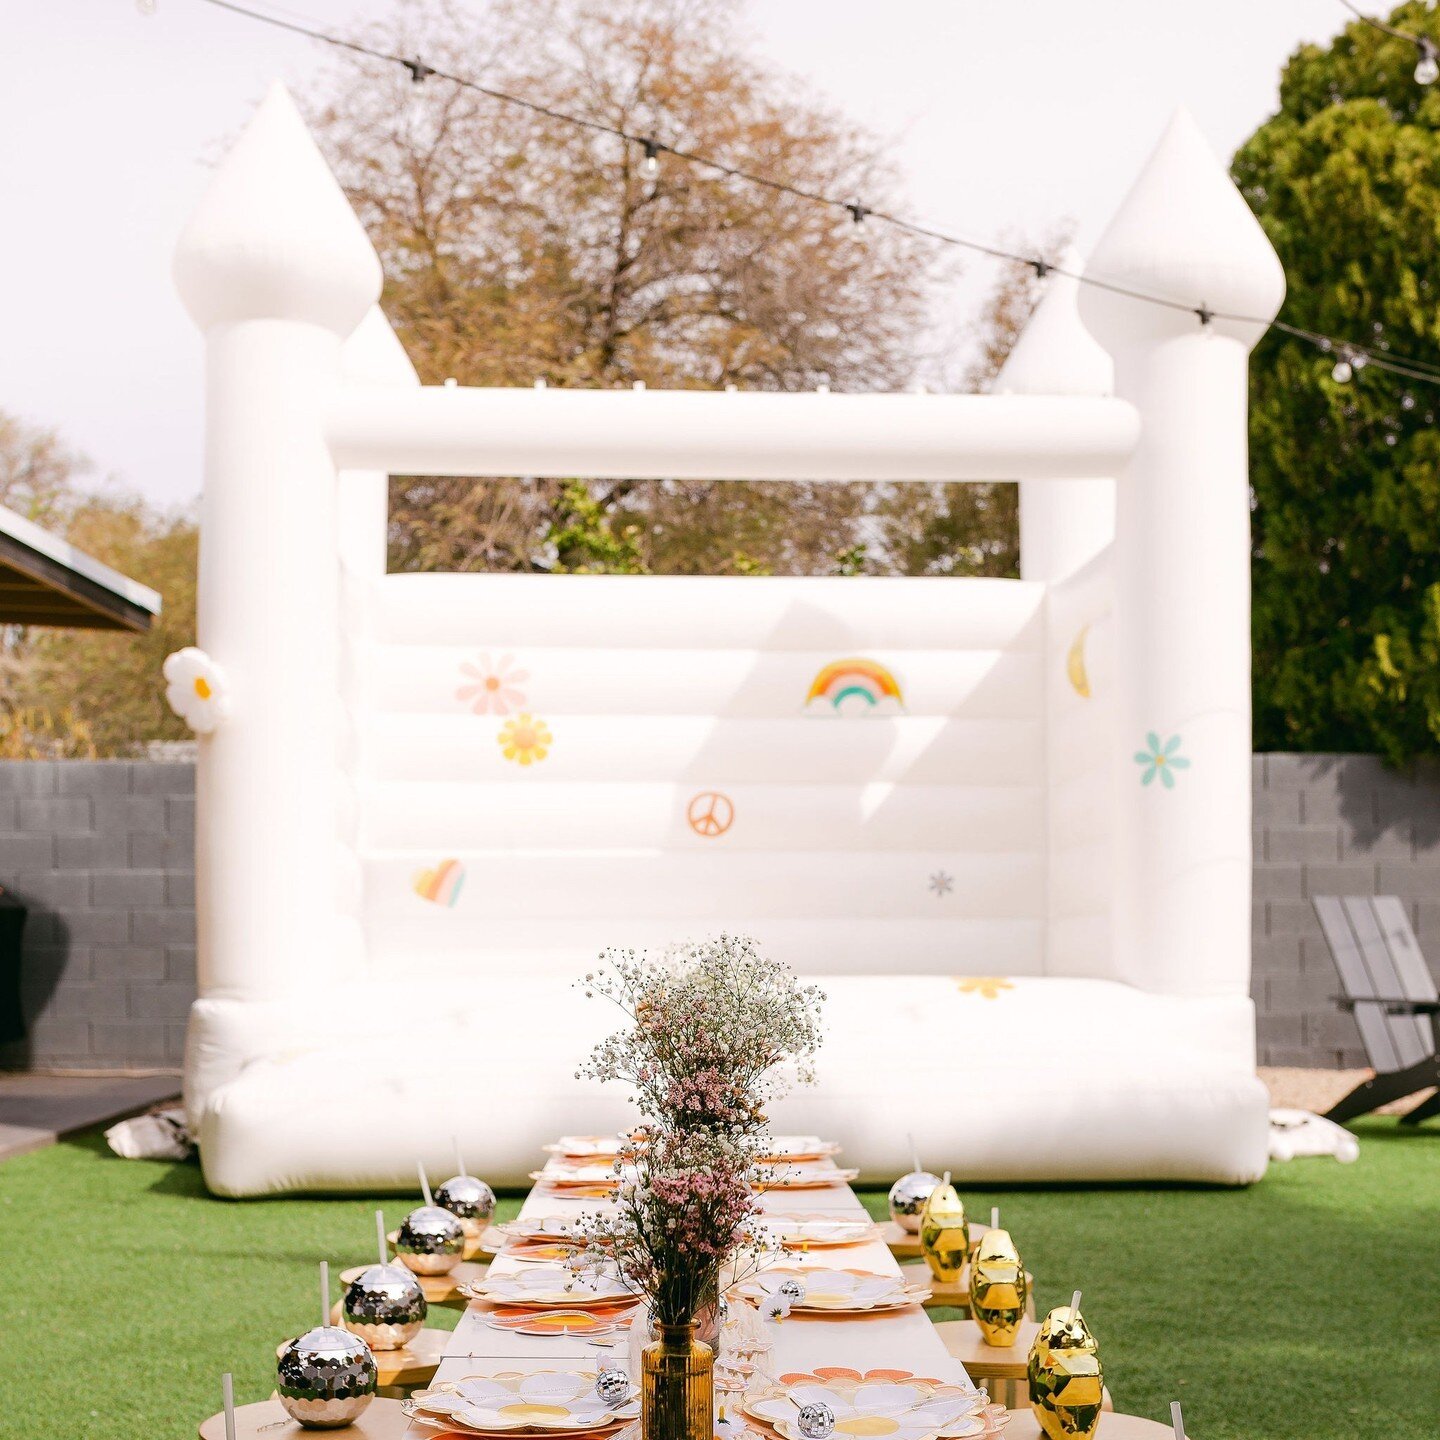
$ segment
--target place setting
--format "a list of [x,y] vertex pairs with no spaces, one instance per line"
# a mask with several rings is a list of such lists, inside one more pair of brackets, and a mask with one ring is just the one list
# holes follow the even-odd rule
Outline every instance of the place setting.
[[415,1393],[403,1401],[405,1413],[422,1426],[441,1432],[483,1436],[544,1435],[560,1440],[570,1437],[611,1435],[640,1416],[639,1394],[622,1371],[593,1369],[513,1371],[443,1383]]

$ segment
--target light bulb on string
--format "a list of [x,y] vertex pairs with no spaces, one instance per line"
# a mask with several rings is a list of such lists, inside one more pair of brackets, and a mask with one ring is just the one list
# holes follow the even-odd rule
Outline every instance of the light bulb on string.
[[1349,383],[1358,371],[1364,368],[1369,358],[1367,353],[1349,346],[1341,347],[1336,363],[1332,370],[1332,378],[1336,383],[1343,384]]
[[135,0],[136,8],[140,15],[146,17],[150,17],[154,16],[158,8],[158,0]]
[[1414,80],[1422,86],[1430,86],[1440,79],[1440,52],[1435,43],[1427,38],[1421,37],[1417,42],[1420,56],[1414,71]]
[[643,143],[644,151],[643,169],[646,175],[653,177],[659,172],[659,146],[655,141],[646,139]]

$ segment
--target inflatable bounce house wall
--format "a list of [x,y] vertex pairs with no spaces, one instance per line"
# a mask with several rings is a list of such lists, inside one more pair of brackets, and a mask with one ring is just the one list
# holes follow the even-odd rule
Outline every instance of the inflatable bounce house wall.
[[[547,1134],[620,1124],[625,1103],[573,1078],[578,1061],[615,1020],[572,985],[601,951],[739,931],[823,983],[829,997],[819,1084],[786,1101],[780,1124],[835,1136],[869,1177],[908,1169],[907,1131],[928,1160],[972,1179],[1257,1179],[1266,1164],[1266,1096],[1254,1074],[1249,975],[1249,703],[1246,364],[1257,334],[1284,294],[1277,257],[1187,116],[1177,117],[1090,261],[1095,275],[1178,304],[1165,309],[1058,276],[991,396],[610,392],[422,387],[378,308],[379,261],[287,97],[276,88],[223,165],[180,243],[176,280],[207,341],[208,427],[197,664],[207,678],[199,767],[199,997],[192,1016],[185,1091],[210,1187],[223,1194],[411,1186],[416,1158],[443,1169],[454,1138],[492,1181],[519,1182]],[[1024,577],[1018,581],[386,574],[387,474],[1020,481]]]

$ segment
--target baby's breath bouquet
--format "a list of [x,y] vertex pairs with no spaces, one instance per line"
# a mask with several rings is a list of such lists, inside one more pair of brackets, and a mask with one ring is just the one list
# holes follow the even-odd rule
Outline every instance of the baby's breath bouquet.
[[714,1131],[649,1132],[626,1166],[613,1210],[581,1218],[577,1231],[588,1244],[587,1259],[598,1266],[614,1267],[634,1291],[644,1296],[656,1325],[686,1325],[715,1303],[722,1266],[734,1266],[741,1275],[761,1260],[747,1146],[738,1138]]
[[788,967],[761,954],[752,939],[722,935],[713,939],[679,946],[657,958],[619,950],[604,953],[599,969],[584,976],[585,994],[611,999],[633,1023],[597,1046],[578,1074],[605,1081],[618,1080],[631,1084],[643,1115],[661,1129],[701,1129],[740,1138],[756,1136],[766,1125],[766,1106],[792,1083],[812,1082],[814,1056],[821,1042],[820,1009],[825,995],[814,985],[802,985]]

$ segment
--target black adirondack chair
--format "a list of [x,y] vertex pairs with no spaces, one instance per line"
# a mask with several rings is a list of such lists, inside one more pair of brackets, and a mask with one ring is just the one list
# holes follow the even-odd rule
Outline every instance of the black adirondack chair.
[[[1395,897],[1316,897],[1313,903],[1345,993],[1335,999],[1354,1015],[1375,1076],[1356,1087],[1330,1110],[1325,1118],[1341,1123],[1440,1083],[1440,996],[1401,901]],[[1414,1124],[1440,1114],[1439,1090],[1403,1116],[1401,1123]]]

